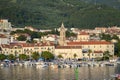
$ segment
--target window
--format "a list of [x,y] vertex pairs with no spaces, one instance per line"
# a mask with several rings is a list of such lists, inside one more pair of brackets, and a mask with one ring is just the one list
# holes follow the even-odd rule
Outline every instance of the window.
[[94,56],[94,54],[91,55]]
[[85,56],[85,54],[82,55]]
[[89,56],[89,55],[90,54],[86,55]]
[[99,55],[102,56],[102,54]]
[[40,49],[36,47],[36,48],[33,49]]
[[17,47],[13,47],[16,49],[17,49]]

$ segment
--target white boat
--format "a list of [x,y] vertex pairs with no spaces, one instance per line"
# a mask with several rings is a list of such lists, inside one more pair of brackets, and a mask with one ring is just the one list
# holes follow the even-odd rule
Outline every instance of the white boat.
[[120,61],[115,62],[118,64],[120,64]]
[[51,63],[50,68],[58,68],[58,65],[54,64],[52,64]]
[[99,65],[100,67],[104,67],[106,65],[104,63],[100,63]]
[[92,63],[88,63],[88,66],[93,67],[95,65]]
[[72,64],[71,63],[70,68],[77,68],[77,64]]
[[36,68],[41,68],[48,67],[48,65],[43,62],[36,62]]
[[110,76],[116,80],[120,80],[120,74],[114,74],[116,75],[112,75]]
[[23,66],[23,63],[19,63],[19,66]]
[[88,67],[88,64],[86,63],[81,63],[80,65],[83,67]]
[[30,66],[32,65],[30,61],[25,61],[23,64],[25,67]]
[[118,64],[114,62],[110,62],[105,64],[108,66],[116,66]]
[[4,67],[4,64],[2,62],[0,65],[2,67]]
[[64,64],[65,68],[70,68],[70,65],[68,64]]

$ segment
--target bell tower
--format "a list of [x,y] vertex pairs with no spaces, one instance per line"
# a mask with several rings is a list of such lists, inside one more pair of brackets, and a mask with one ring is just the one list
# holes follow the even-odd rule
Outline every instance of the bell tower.
[[66,33],[65,28],[63,22],[60,28],[60,37],[59,42],[60,46],[64,46],[65,44],[66,37]]

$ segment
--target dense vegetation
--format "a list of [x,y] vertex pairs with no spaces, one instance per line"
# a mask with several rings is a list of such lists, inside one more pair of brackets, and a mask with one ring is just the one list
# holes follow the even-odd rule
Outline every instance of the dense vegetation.
[[82,0],[85,1],[87,3],[102,4],[103,4],[116,8],[120,9],[120,0]]
[[[106,26],[106,27],[115,25],[120,26],[120,12],[119,7],[109,6],[98,4],[98,3],[102,3],[101,1],[105,2],[103,3],[108,3],[103,0],[96,0],[97,2],[97,4],[94,4],[93,0],[0,0],[0,18],[4,18],[9,19],[10,22],[17,27],[32,26],[38,28],[49,28],[60,27],[62,21],[63,23],[64,21],[65,27],[70,27],[87,28],[93,28],[97,26]],[[108,0],[109,4],[114,3],[111,1],[118,1],[118,3],[116,5],[120,3],[118,0]]]

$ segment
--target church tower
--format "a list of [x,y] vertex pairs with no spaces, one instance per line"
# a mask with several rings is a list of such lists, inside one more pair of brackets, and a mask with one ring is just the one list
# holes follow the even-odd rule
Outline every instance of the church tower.
[[60,37],[59,42],[60,46],[64,46],[65,44],[66,37],[66,33],[65,28],[63,22],[60,28]]

